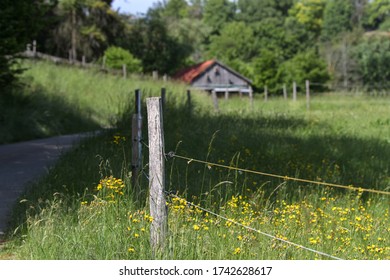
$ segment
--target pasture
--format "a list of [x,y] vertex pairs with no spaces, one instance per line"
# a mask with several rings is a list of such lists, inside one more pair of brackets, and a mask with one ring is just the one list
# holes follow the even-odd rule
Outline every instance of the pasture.
[[[190,105],[186,102],[186,86],[169,82],[166,83],[133,77],[128,79],[38,62],[27,64],[30,69],[23,74],[29,85],[22,95],[24,99],[39,100],[32,111],[57,124],[63,112],[72,112],[72,131],[107,128],[103,134],[93,139],[89,139],[63,157],[47,176],[30,187],[15,210],[14,224],[10,232],[12,242],[7,245],[17,259],[311,259],[329,259],[327,257],[281,241],[286,240],[343,259],[390,259],[389,195],[363,192],[365,188],[390,192],[390,97],[371,97],[364,94],[330,93],[312,95],[310,111],[302,94],[297,102],[276,97],[269,98],[267,103],[257,94],[252,109],[247,98],[232,97],[228,100],[219,100],[220,113],[214,111],[210,95],[200,92],[192,92]],[[142,108],[144,122],[143,167],[139,180],[142,190],[136,200],[131,183],[131,118],[134,106],[133,93],[136,88],[142,89],[143,98],[159,95],[161,87],[168,89],[164,113],[165,150],[190,159],[203,160],[206,164],[174,157],[166,160],[166,188],[172,195],[168,197],[168,240],[166,248],[157,255],[152,254],[149,241],[150,217],[148,209],[148,155],[146,121],[146,109]],[[240,171],[236,168],[361,188],[357,191],[294,181]],[[61,106],[42,110],[51,100],[58,101]],[[258,231],[277,237],[270,238]],[[56,131],[47,130],[46,136]]]

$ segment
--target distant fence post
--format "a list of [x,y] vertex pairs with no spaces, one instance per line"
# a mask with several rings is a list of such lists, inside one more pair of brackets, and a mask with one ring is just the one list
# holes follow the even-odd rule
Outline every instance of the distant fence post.
[[306,80],[306,100],[307,110],[311,109],[310,108],[310,84],[309,80]]
[[140,189],[138,179],[139,175],[139,171],[142,165],[142,146],[141,142],[142,138],[142,126],[141,103],[141,93],[138,88],[135,92],[135,113],[132,118],[132,185],[135,191],[136,197],[137,199],[140,194]]
[[217,94],[215,90],[212,90],[212,97],[214,108],[216,112],[219,112],[219,108]]
[[289,98],[287,96],[287,91],[286,84],[284,84],[283,87],[283,95],[284,99],[285,99]]
[[163,110],[165,108],[166,98],[166,90],[165,88],[161,88],[161,98],[162,106]]
[[190,108],[191,105],[191,92],[188,88],[187,93],[187,103]]
[[34,59],[37,55],[37,44],[36,40],[33,40],[33,50],[32,48],[33,54]]
[[70,65],[71,64],[73,60],[72,57],[72,50],[69,50],[68,53],[68,57]]
[[165,166],[164,143],[163,126],[162,113],[161,98],[157,97],[147,98],[148,129],[149,143],[149,181],[150,193],[149,197],[150,207],[150,213],[153,219],[150,229],[150,241],[154,256],[155,255],[164,249],[166,243],[167,225],[167,209],[165,195]]
[[82,57],[82,67],[85,67],[86,65],[86,58],[84,54]]
[[264,86],[264,101],[267,102],[268,100],[268,90],[267,86]]
[[297,88],[295,80],[293,83],[293,101],[297,101]]
[[127,69],[126,64],[123,64],[122,66],[123,78],[126,79],[127,77]]
[[163,79],[164,82],[167,82],[168,78],[167,74],[164,74]]
[[158,71],[153,71],[152,74],[153,80],[158,80]]
[[227,89],[225,92],[225,98],[226,100],[229,99],[229,92]]
[[253,108],[253,91],[252,87],[249,87],[249,92],[250,106],[252,110]]
[[106,56],[103,56],[102,67],[103,71],[105,69],[106,63]]

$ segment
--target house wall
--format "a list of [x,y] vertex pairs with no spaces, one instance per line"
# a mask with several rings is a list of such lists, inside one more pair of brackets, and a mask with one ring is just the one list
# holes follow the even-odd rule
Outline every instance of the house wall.
[[247,81],[244,80],[227,69],[218,64],[216,64],[207,71],[201,75],[194,81],[192,82],[192,86],[206,89],[221,88],[235,87],[236,88],[247,88],[250,86]]

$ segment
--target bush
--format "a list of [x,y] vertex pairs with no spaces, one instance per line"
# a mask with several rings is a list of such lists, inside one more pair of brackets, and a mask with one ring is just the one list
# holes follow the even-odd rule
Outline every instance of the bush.
[[291,59],[283,63],[279,69],[278,75],[284,82],[290,84],[294,81],[297,83],[298,87],[304,87],[305,83],[305,79],[317,84],[314,89],[321,91],[325,89],[325,83],[329,81],[330,77],[327,71],[326,64],[319,56],[314,50],[305,52],[299,53]]
[[142,66],[141,61],[137,59],[128,51],[122,48],[113,46],[107,49],[104,54],[106,58],[106,65],[111,68],[117,69],[121,69],[125,63],[128,73],[142,72]]
[[362,76],[363,84],[367,87],[371,88],[384,89],[389,87],[390,75],[390,71],[388,66],[390,65],[390,39],[386,36],[382,36],[381,33],[373,33],[364,37],[360,44],[357,45],[354,50],[354,55],[358,63],[360,72]]

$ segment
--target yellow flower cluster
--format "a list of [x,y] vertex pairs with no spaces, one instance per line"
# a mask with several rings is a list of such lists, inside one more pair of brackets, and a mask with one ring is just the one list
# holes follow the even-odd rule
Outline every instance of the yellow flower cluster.
[[124,195],[124,190],[125,186],[124,182],[120,179],[115,178],[112,176],[105,178],[101,180],[100,181],[96,188],[99,193],[100,195],[101,193],[101,198],[107,200],[111,202],[115,202],[115,200],[119,197]]
[[142,210],[138,210],[133,212],[128,212],[128,223],[126,229],[127,234],[132,244],[129,246],[127,251],[131,254],[138,253],[141,248],[142,244],[142,240],[148,240],[148,234],[150,225],[153,221],[153,217],[152,217],[146,212]]
[[371,202],[363,200],[352,195],[352,199],[337,196],[333,197],[326,192],[315,199],[309,197],[304,200],[293,203],[278,200],[274,202],[274,207],[266,211],[261,211],[261,207],[255,203],[254,196],[233,196],[225,203],[214,208],[222,216],[228,218],[228,221],[222,218],[201,210],[181,198],[174,198],[168,203],[170,219],[176,221],[169,227],[185,240],[192,234],[196,240],[206,243],[216,238],[222,243],[227,243],[233,256],[247,254],[254,257],[258,256],[255,248],[266,243],[259,233],[245,228],[238,224],[248,226],[275,236],[279,239],[271,240],[269,246],[275,251],[280,252],[277,257],[286,258],[292,258],[299,249],[280,240],[286,240],[346,259],[390,259],[390,247],[387,241],[390,232],[388,211],[379,215],[372,211]]
[[114,135],[113,138],[113,143],[117,145],[119,145],[121,143],[126,141],[126,137],[119,135]]

